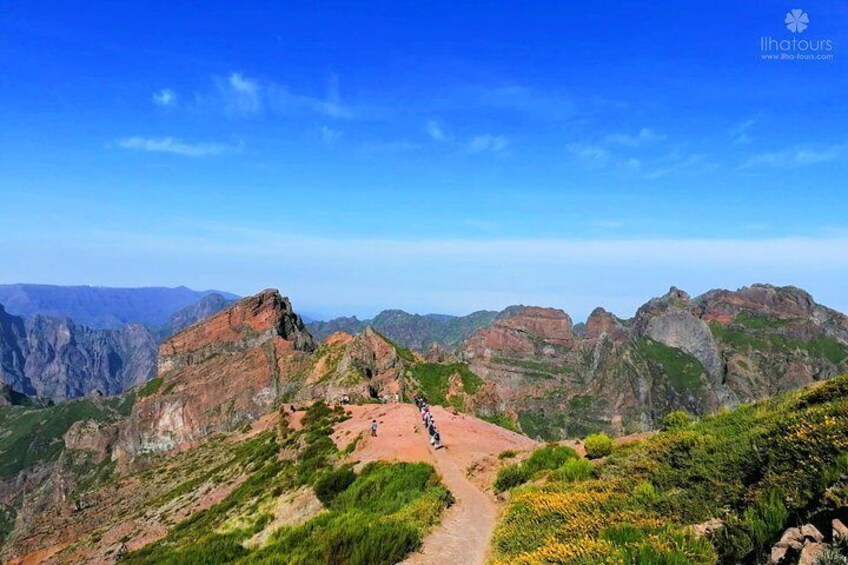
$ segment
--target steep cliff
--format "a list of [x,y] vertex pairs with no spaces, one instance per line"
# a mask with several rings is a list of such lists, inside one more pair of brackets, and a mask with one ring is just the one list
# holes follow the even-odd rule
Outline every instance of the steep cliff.
[[117,449],[119,459],[127,461],[141,454],[164,452],[189,446],[216,432],[233,429],[257,419],[271,408],[274,402],[304,371],[314,344],[301,319],[292,309],[291,303],[275,290],[267,290],[245,299],[201,323],[192,326],[161,344],[159,351],[158,377],[141,389],[130,419],[122,429]]
[[71,319],[39,316],[27,319],[9,315],[0,305],[0,382],[6,383],[16,392],[58,402],[90,394],[114,395],[139,384],[151,377],[156,365],[156,342],[152,334],[142,325],[130,324],[112,330],[95,330],[75,324]]

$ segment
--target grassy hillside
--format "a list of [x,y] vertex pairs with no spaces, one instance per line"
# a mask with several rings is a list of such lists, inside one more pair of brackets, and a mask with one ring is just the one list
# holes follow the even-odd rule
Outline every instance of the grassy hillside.
[[130,413],[134,400],[134,395],[130,394],[119,397],[104,399],[84,399],[71,401],[55,406],[43,408],[23,406],[0,406],[0,480],[12,477],[24,469],[55,460],[64,448],[63,436],[74,422],[85,420],[109,421],[124,417]]
[[[340,463],[343,456],[329,438],[333,423],[344,417],[340,411],[332,411],[320,402],[311,407],[304,418],[304,429],[296,432],[284,427],[275,434],[267,431],[239,446],[246,467],[252,470],[250,476],[222,501],[178,524],[163,540],[126,556],[122,563],[209,565],[220,563],[300,564],[325,563],[366,564],[399,562],[409,553],[419,548],[426,533],[439,520],[441,513],[452,501],[451,495],[441,484],[437,474],[430,465],[402,463],[394,464],[376,463],[365,466],[358,474]],[[265,543],[257,546],[247,542],[271,523],[274,502],[283,495],[304,488],[312,488],[324,506],[323,511],[299,525],[282,527],[270,533]]]
[[483,384],[482,379],[468,369],[468,365],[461,363],[448,364],[428,363],[419,363],[411,367],[410,371],[414,382],[409,384],[415,393],[422,393],[431,404],[450,406],[462,409],[462,397],[450,395],[450,378],[455,376],[460,379],[462,393],[468,395],[474,395]]
[[[596,468],[592,475],[554,470],[547,473],[541,485],[515,487],[494,539],[495,562],[515,564],[700,564],[753,562],[774,543],[786,527],[812,519],[824,509],[844,508],[848,502],[848,484],[841,479],[848,470],[848,374],[813,387],[691,423],[680,422],[676,427],[641,443],[621,448]],[[690,526],[716,518],[724,524],[709,538],[696,536]]]

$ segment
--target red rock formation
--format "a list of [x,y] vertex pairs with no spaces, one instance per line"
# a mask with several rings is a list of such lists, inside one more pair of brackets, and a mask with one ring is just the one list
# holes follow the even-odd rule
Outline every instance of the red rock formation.
[[353,400],[385,397],[392,398],[401,392],[401,376],[407,365],[400,355],[396,346],[370,327],[366,327],[364,331],[355,337],[343,332],[337,332],[329,336],[313,356],[311,366],[297,398],[303,400],[321,398],[330,401],[336,401],[343,395],[349,395]]
[[549,345],[567,347],[571,345],[574,339],[571,318],[561,310],[550,308],[524,307],[515,315],[496,322],[490,327],[479,330],[468,339],[465,344],[466,354],[475,357],[488,357],[492,351],[520,353],[528,354],[534,352],[539,341]]
[[615,340],[625,339],[628,335],[628,331],[622,322],[613,315],[604,309],[599,307],[592,311],[586,323],[586,333],[585,337],[589,339],[598,339],[602,334],[606,334],[611,338]]
[[293,312],[290,302],[275,290],[266,290],[255,296],[243,299],[228,309],[172,337],[160,347],[159,374],[162,383],[154,394],[139,399],[128,422],[123,427],[116,451],[120,460],[143,453],[167,451],[186,447],[215,432],[232,429],[256,419],[268,411],[277,397],[304,370],[308,354],[314,349],[314,345],[300,318]]

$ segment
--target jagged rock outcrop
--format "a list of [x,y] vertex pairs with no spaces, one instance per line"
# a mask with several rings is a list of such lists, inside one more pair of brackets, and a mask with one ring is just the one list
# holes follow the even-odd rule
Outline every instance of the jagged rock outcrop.
[[652,428],[669,410],[682,409],[700,415],[722,407],[757,400],[848,371],[848,317],[815,303],[809,294],[797,288],[755,285],[734,291],[716,290],[694,298],[673,286],[666,295],[648,301],[630,320],[622,320],[600,308],[594,310],[579,333],[574,331],[564,312],[527,308],[474,333],[459,348],[460,356],[475,373],[497,386],[502,410],[517,412],[528,433],[549,439],[601,429],[615,433],[634,432]]
[[333,402],[346,394],[353,400],[392,398],[400,394],[403,382],[401,377],[413,359],[406,353],[407,359],[403,358],[399,349],[396,345],[368,326],[363,332],[355,336],[343,332],[339,332],[329,336],[314,354],[308,371],[300,389],[294,397],[301,400],[320,398]]
[[17,392],[57,402],[94,393],[106,395],[114,395],[143,382],[151,377],[156,365],[156,344],[153,336],[143,325],[129,324],[113,330],[95,330],[75,324],[71,319],[40,316],[27,319],[9,315],[0,306],[0,380]]
[[244,299],[201,323],[192,326],[163,343],[159,351],[159,386],[150,394],[139,398],[128,421],[122,428],[116,451],[119,459],[126,463],[139,454],[164,452],[187,447],[216,432],[232,429],[254,420],[268,411],[277,397],[296,384],[308,364],[308,355],[315,345],[299,316],[294,313],[290,302],[275,290],[267,290]]

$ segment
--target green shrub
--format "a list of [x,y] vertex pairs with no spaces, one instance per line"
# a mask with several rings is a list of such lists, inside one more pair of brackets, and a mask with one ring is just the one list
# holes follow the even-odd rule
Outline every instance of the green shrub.
[[341,468],[328,471],[320,475],[316,480],[313,488],[317,498],[321,501],[324,506],[329,507],[339,494],[345,491],[356,479],[356,475],[350,467],[345,466]]
[[517,450],[508,449],[503,451],[498,455],[498,459],[502,460],[505,459],[509,459],[513,458],[517,456]]
[[649,507],[655,504],[659,501],[660,497],[655,488],[649,481],[640,481],[633,489],[632,495],[639,505],[645,507]]
[[782,532],[789,515],[785,505],[776,492],[771,492],[766,499],[759,501],[752,506],[745,509],[743,517],[745,527],[754,543],[759,546],[764,546]]
[[662,418],[660,427],[662,431],[666,431],[682,429],[687,427],[691,420],[690,416],[685,412],[681,410],[675,410],[667,414]]
[[551,478],[554,480],[570,483],[586,480],[593,477],[595,466],[590,462],[582,457],[577,459],[571,459],[567,461],[560,467],[554,471]]
[[490,423],[494,424],[514,432],[518,432],[520,431],[516,422],[508,415],[502,412],[498,412],[492,415],[486,415],[478,414],[479,418]]
[[302,425],[305,427],[310,427],[320,423],[324,420],[327,420],[333,413],[329,406],[322,400],[318,400],[306,409],[306,412],[302,419]]
[[523,464],[513,464],[503,467],[498,472],[494,484],[494,488],[495,492],[502,492],[523,484],[529,480],[530,476],[526,468]]
[[576,451],[570,447],[553,444],[549,444],[534,451],[525,463],[528,474],[531,476],[540,471],[557,469],[570,460],[576,459],[579,457]]
[[593,459],[605,457],[611,454],[613,450],[613,440],[604,433],[588,435],[584,440],[584,446],[586,450],[587,457]]

